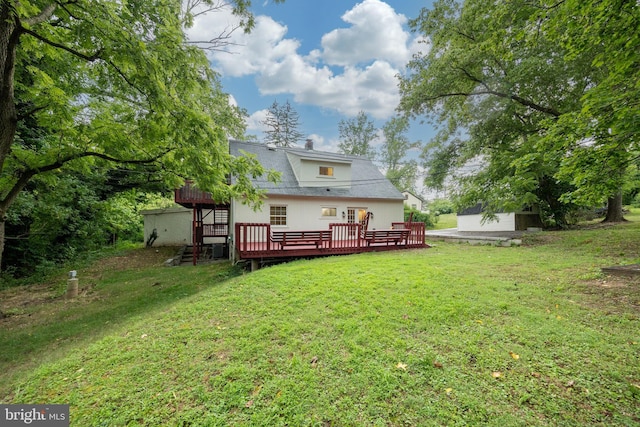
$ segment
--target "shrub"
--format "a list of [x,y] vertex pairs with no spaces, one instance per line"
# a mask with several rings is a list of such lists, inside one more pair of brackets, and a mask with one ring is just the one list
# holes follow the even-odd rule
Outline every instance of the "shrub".
[[412,222],[423,222],[428,227],[433,227],[435,223],[434,219],[431,214],[430,214],[413,209],[409,208],[410,207],[405,206],[404,213],[404,218],[405,222],[409,220],[409,218],[413,213]]
[[455,209],[454,204],[450,201],[446,199],[436,199],[430,202],[429,202],[428,206],[430,213],[437,216],[440,215],[453,213]]

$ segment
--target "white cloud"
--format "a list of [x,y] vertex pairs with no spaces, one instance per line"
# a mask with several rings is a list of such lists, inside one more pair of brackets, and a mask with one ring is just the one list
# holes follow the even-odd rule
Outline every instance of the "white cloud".
[[398,66],[404,65],[410,56],[407,46],[409,35],[402,26],[407,20],[404,15],[398,14],[387,4],[379,0],[364,0],[342,16],[343,21],[349,23],[352,27],[341,29],[336,29],[322,36],[323,58],[328,64],[346,66],[374,60],[386,60]]
[[263,109],[255,112],[248,117],[245,121],[247,128],[247,132],[263,132],[268,128],[262,123],[265,121],[268,111],[267,109]]
[[428,54],[431,48],[431,44],[430,40],[424,37],[420,36],[413,39],[409,47],[409,51],[412,56],[419,53],[419,54],[424,55]]
[[305,90],[294,93],[296,101],[309,104],[315,104],[325,108],[329,108],[350,116],[355,116],[360,111],[365,111],[374,117],[383,119],[392,115],[395,108],[399,101],[396,76],[397,70],[393,69],[387,62],[377,61],[364,69],[352,67],[345,68],[344,72],[339,75],[320,80],[318,84],[306,85]]
[[[387,4],[379,0],[364,0],[345,13],[341,18],[350,26],[330,31],[322,37],[321,49],[312,50],[306,57],[297,52],[302,44],[296,39],[286,38],[287,27],[266,16],[256,16],[256,26],[249,35],[239,30],[233,33],[226,52],[210,52],[213,67],[225,77],[235,77],[255,75],[259,91],[264,95],[291,94],[296,102],[312,105],[333,110],[349,116],[355,116],[361,110],[378,119],[385,119],[392,116],[399,101],[396,75],[402,72],[402,68],[413,52],[424,49],[424,45],[418,46],[402,27],[407,18],[397,13]],[[189,33],[190,40],[205,40],[211,38],[211,29],[232,28],[235,22],[230,10],[200,16]],[[249,122],[249,130],[256,125]]]
[[226,47],[224,51],[212,51],[209,56],[217,70],[226,76],[237,77],[253,74],[260,74],[273,65],[279,63],[292,56],[299,56],[296,52],[300,45],[296,39],[284,39],[288,28],[276,22],[269,17],[259,15],[256,19],[256,24],[250,35],[240,31],[236,31],[230,40],[231,44]]

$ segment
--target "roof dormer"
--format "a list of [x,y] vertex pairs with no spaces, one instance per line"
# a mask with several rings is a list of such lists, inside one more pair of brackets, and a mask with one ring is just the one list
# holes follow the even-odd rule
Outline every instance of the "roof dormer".
[[296,153],[288,152],[287,157],[293,170],[298,182],[301,187],[326,187],[351,188],[352,173],[351,172],[352,161],[347,158],[342,158],[338,155],[332,156],[318,156],[311,152],[307,153]]

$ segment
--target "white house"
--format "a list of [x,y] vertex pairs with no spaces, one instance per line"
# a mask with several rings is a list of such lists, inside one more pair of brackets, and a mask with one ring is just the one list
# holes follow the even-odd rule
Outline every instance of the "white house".
[[[368,217],[368,230],[390,228],[393,222],[404,222],[403,205],[405,198],[368,158],[313,150],[312,142],[308,141],[305,148],[291,147],[276,147],[259,143],[231,140],[228,145],[233,156],[253,155],[266,169],[279,171],[282,179],[276,184],[268,181],[265,176],[252,180],[254,187],[265,191],[266,196],[261,209],[256,210],[238,200],[232,200],[224,206],[214,205],[212,201],[204,204],[179,202],[186,208],[143,211],[145,222],[145,239],[149,238],[155,228],[157,236],[156,245],[182,245],[191,243],[198,227],[193,225],[198,220],[203,226],[204,243],[233,244],[235,223],[251,223],[270,224],[272,230],[328,230],[329,224],[342,223],[361,223]],[[225,253],[230,253],[227,245]],[[208,212],[196,212],[203,209]]]
[[231,223],[246,222],[271,223],[272,228],[296,230],[327,229],[329,224],[343,222],[351,223],[362,222],[370,211],[369,228],[389,228],[392,222],[401,222],[404,218],[403,208],[404,196],[391,184],[371,161],[363,157],[316,151],[308,141],[306,148],[278,147],[248,142],[230,141],[231,155],[240,156],[244,152],[254,155],[265,168],[281,172],[281,182],[274,184],[267,181],[265,177],[252,181],[256,187],[266,191],[267,198],[261,211],[255,211],[237,199],[231,202]]
[[406,190],[402,192],[405,198],[404,205],[412,209],[417,210],[421,212],[424,211],[424,200],[418,196],[409,191]]

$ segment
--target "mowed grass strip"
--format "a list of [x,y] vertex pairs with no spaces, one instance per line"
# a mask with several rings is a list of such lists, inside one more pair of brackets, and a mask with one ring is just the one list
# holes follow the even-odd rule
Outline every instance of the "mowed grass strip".
[[[640,371],[639,284],[638,279],[603,277],[599,267],[639,262],[640,223],[631,223],[612,227],[542,234],[525,241],[525,246],[506,248],[438,243],[432,249],[367,254],[291,262],[229,279],[222,266],[139,269],[103,274],[95,289],[122,288],[123,293],[98,302],[106,308],[126,299],[126,289],[132,289],[132,298],[143,301],[162,291],[173,294],[152,305],[132,304],[132,312],[105,335],[64,347],[69,355],[41,365],[30,374],[22,373],[3,388],[2,402],[70,403],[72,425],[486,425],[636,425],[640,423]],[[20,331],[3,331],[3,346],[11,335]],[[96,302],[85,302],[88,311]]]

